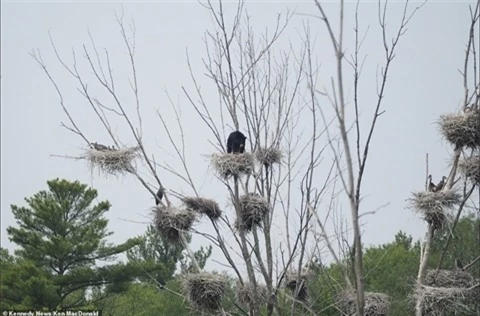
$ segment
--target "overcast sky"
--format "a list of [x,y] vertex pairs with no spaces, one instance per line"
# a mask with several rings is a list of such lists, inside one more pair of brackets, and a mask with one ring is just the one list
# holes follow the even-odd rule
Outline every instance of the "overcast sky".
[[[28,54],[33,49],[38,49],[65,94],[66,103],[89,138],[110,145],[106,134],[78,93],[71,78],[59,66],[50,45],[49,31],[62,55],[70,62],[72,48],[80,52],[83,43],[89,43],[88,29],[101,49],[108,48],[111,52],[115,75],[125,83],[131,72],[114,13],[123,11],[126,20],[134,19],[136,28],[137,70],[145,129],[145,141],[149,151],[161,160],[175,160],[170,156],[171,148],[165,142],[166,136],[155,113],[157,109],[168,111],[167,91],[181,109],[189,159],[195,181],[206,196],[224,198],[227,194],[209,170],[207,156],[215,150],[207,141],[213,139],[207,128],[202,125],[181,91],[181,86],[192,87],[186,62],[186,48],[201,86],[214,93],[212,83],[204,75],[202,60],[206,55],[203,40],[204,31],[213,27],[207,11],[194,1],[162,1],[138,3],[97,2],[31,2],[1,1],[1,245],[11,250],[15,247],[8,239],[5,228],[16,224],[9,205],[24,205],[24,198],[46,188],[46,181],[57,177],[81,181],[97,189],[101,200],[108,199],[113,205],[107,215],[110,229],[114,232],[111,241],[117,243],[143,233],[151,216],[152,196],[132,177],[105,177],[89,170],[86,162],[59,158],[51,155],[80,155],[84,147],[82,139],[59,126],[66,118],[59,105],[57,94],[43,72]],[[468,4],[474,5],[475,1],[430,1],[414,17],[400,43],[389,77],[384,103],[386,112],[381,116],[372,145],[366,172],[363,211],[368,212],[388,203],[374,214],[362,218],[365,245],[389,242],[400,229],[419,239],[425,232],[425,223],[406,206],[412,191],[423,189],[425,174],[425,153],[430,154],[430,169],[436,182],[449,171],[451,148],[440,136],[436,122],[439,115],[459,110],[463,95],[462,79],[458,71],[463,65],[469,20]],[[276,15],[289,9],[297,11],[275,49],[282,50],[298,42],[303,23],[308,20],[316,41],[315,54],[320,66],[319,85],[328,85],[334,69],[331,45],[321,21],[309,15],[318,13],[313,1],[247,1],[246,8],[251,16],[256,33],[274,27]],[[375,72],[383,52],[379,38],[376,2],[366,1],[360,4],[362,30],[370,26],[364,48],[368,57],[364,76],[369,90],[362,91],[365,105],[361,113],[368,119],[375,93]],[[352,14],[353,2],[347,1],[345,46],[350,53],[353,49]],[[169,187],[188,195],[188,189],[175,178],[160,172]],[[127,145],[135,145],[124,123],[119,123],[113,127]],[[398,22],[402,8],[396,1],[391,4],[389,16],[393,28]],[[326,6],[329,14],[336,14],[339,3],[330,0]],[[195,238],[193,249],[208,243],[203,239]],[[172,123],[172,133],[179,138],[178,128]],[[351,103],[352,93],[350,84],[346,93]],[[213,94],[206,97],[211,100],[218,100]],[[220,254],[215,253],[215,258],[222,261]],[[227,6],[231,9],[235,5],[229,2]],[[88,76],[86,67],[80,69]]]

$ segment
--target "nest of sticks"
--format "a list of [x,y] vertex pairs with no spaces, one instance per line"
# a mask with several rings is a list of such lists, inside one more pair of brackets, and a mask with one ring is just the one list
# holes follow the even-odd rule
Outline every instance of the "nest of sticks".
[[263,197],[258,194],[254,193],[243,195],[239,198],[240,216],[237,220],[236,224],[238,228],[243,229],[250,232],[253,228],[258,226],[261,227],[261,224],[266,215],[270,211],[270,207],[267,201]]
[[480,147],[480,110],[476,109],[473,109],[465,113],[453,114],[444,115],[440,117],[440,122],[441,130],[446,139],[457,148],[467,147],[468,148],[476,148]]
[[466,313],[474,311],[474,303],[480,299],[480,295],[478,293],[478,289],[456,288],[449,288],[425,286],[418,286],[414,295],[415,300],[421,300],[422,308],[424,312],[423,315],[442,316],[447,312]]
[[[308,291],[307,284],[306,284],[308,279],[311,275],[307,272],[302,272],[299,279],[298,273],[294,272],[286,275],[285,282],[285,287],[292,291],[292,293],[297,295],[295,297],[295,298],[301,301],[306,301],[308,298]],[[298,285],[299,286],[298,293],[294,293]]]
[[478,155],[467,158],[460,162],[459,166],[464,175],[474,183],[478,185],[480,185],[480,155]]
[[196,218],[196,213],[186,210],[181,210],[171,207],[167,207],[160,205],[155,208],[154,224],[157,230],[160,234],[162,236],[169,241],[176,243],[181,242],[180,232],[188,232],[192,226]]
[[266,166],[270,166],[275,163],[280,164],[282,160],[283,156],[283,154],[280,149],[272,147],[270,148],[259,148],[259,149],[255,151],[255,157],[257,161]]
[[[238,284],[236,288],[235,295],[236,301],[241,304],[248,305],[252,304],[253,302],[253,291],[250,283],[243,284],[245,285]],[[268,293],[267,289],[265,285],[257,285],[257,292],[260,303],[261,304],[265,304],[268,300]]]
[[452,270],[428,270],[425,280],[425,284],[429,286],[444,287],[470,287],[474,285],[475,281],[471,274],[469,272],[458,269]]
[[[372,316],[385,316],[389,314],[390,305],[390,301],[388,295],[381,293],[365,292],[365,305],[364,309],[365,315]],[[338,300],[342,309],[348,315],[356,315],[356,296],[355,292],[349,291],[343,291],[339,296]]]
[[428,271],[424,285],[417,286],[413,295],[414,301],[420,301],[425,315],[444,315],[444,313],[450,311],[467,313],[474,311],[474,304],[480,300],[480,287],[477,283],[475,286],[475,280],[468,272],[457,269],[455,270],[432,270]]
[[230,178],[232,176],[238,176],[251,174],[254,168],[254,160],[252,155],[248,153],[236,154],[228,154],[214,154],[211,158],[211,162],[214,168],[220,176],[226,179]]
[[424,311],[426,315],[444,315],[444,312],[450,311],[461,312],[467,312],[471,311],[470,305],[480,300],[480,287],[475,286],[475,280],[470,273],[459,269],[453,270],[429,270],[426,276],[425,285],[417,286],[414,293],[414,298],[416,301],[420,300]]
[[183,289],[190,304],[195,308],[202,311],[213,311],[218,310],[221,306],[221,301],[226,289],[226,279],[221,275],[203,272],[185,275],[182,284]]
[[97,167],[104,172],[108,174],[122,174],[127,172],[131,172],[133,168],[133,162],[137,155],[139,148],[135,147],[118,149],[111,148],[104,146],[102,147],[93,147],[87,150],[86,156],[90,164],[91,168]]
[[183,201],[186,207],[191,210],[207,215],[210,219],[215,220],[221,216],[222,212],[217,202],[213,200],[209,199],[194,197],[184,197]]
[[461,195],[451,190],[441,190],[443,191],[433,192],[425,191],[412,193],[414,198],[410,199],[411,207],[419,213],[421,213],[426,221],[431,224],[437,229],[445,227],[449,219],[448,213],[445,211],[459,204],[461,199]]
[[461,195],[451,190],[441,190],[443,191],[433,192],[425,191],[413,193],[414,198],[412,199],[413,207],[420,211],[428,211],[432,209],[449,209],[460,203]]

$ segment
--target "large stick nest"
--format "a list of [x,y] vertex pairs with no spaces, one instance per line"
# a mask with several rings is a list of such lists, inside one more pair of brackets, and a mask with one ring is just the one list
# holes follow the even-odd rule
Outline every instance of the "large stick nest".
[[469,272],[458,269],[453,270],[429,270],[426,275],[425,284],[429,286],[444,287],[463,287],[467,288],[472,286],[475,284],[475,280]]
[[182,199],[184,203],[189,209],[207,215],[210,219],[215,220],[221,216],[222,212],[217,202],[213,200],[209,199],[194,197],[186,197]]
[[480,155],[476,155],[468,158],[460,162],[459,166],[464,175],[468,178],[474,183],[478,185],[480,185]]
[[255,151],[255,158],[262,164],[269,166],[276,163],[281,163],[283,156],[283,154],[280,149],[273,147],[269,148],[260,148]]
[[193,224],[196,218],[195,213],[187,210],[179,210],[172,207],[165,207],[160,205],[155,208],[155,215],[154,220],[155,226],[159,233],[165,238],[171,242],[178,243],[176,242],[181,242],[181,238],[180,233],[189,231]]
[[480,292],[478,287],[472,287],[468,288],[462,287],[435,287],[422,285],[417,287],[414,294],[414,301],[420,301],[424,311],[423,315],[427,315],[442,316],[449,311],[462,314],[463,313],[474,312],[474,304],[480,300]]
[[444,315],[445,311],[466,312],[470,311],[469,304],[477,302],[480,298],[480,288],[474,288],[475,280],[470,273],[459,269],[453,270],[429,270],[426,276],[425,285],[417,286],[414,293],[414,301],[420,300],[423,306],[425,315]]
[[237,228],[243,229],[247,231],[251,231],[254,227],[259,226],[261,227],[261,224],[266,215],[270,211],[270,207],[268,203],[265,198],[255,193],[250,193],[246,195],[242,195],[239,199],[240,212],[240,216],[237,220]]
[[211,158],[211,162],[214,168],[220,176],[226,179],[230,178],[232,176],[238,176],[251,174],[254,168],[254,160],[252,155],[248,153],[234,154],[229,154],[225,153],[223,154],[213,154]]
[[[369,316],[385,316],[389,314],[390,305],[390,301],[388,295],[382,293],[366,292],[364,296],[365,300],[364,313]],[[339,300],[340,305],[347,315],[351,315],[352,316],[356,315],[356,296],[355,292],[349,291],[343,291],[339,296],[338,302]]]
[[[235,295],[237,302],[241,304],[248,305],[252,304],[253,302],[253,297],[254,297],[252,288],[250,283],[245,283],[244,285],[238,284],[236,288]],[[257,293],[260,305],[261,304],[265,304],[268,300],[268,291],[265,285],[257,285]]]
[[131,172],[133,168],[133,161],[137,155],[138,147],[127,148],[117,149],[110,148],[103,146],[101,150],[93,148],[87,150],[87,158],[90,164],[91,168],[97,167],[104,172],[108,174],[122,174],[127,172]]
[[449,209],[460,203],[461,195],[451,190],[441,190],[443,191],[433,192],[425,191],[413,193],[414,198],[411,200],[414,208],[420,211],[429,211],[433,209]]
[[449,220],[449,214],[445,211],[452,208],[460,203],[461,195],[451,190],[441,190],[443,191],[433,192],[425,191],[412,193],[414,198],[410,199],[411,205],[415,211],[423,215],[425,221],[432,224],[437,229],[443,228]]
[[221,275],[204,272],[185,275],[182,285],[183,288],[188,300],[194,308],[204,311],[213,311],[219,309],[221,306],[221,301],[226,289],[226,279]]
[[476,148],[480,147],[480,111],[475,109],[468,112],[459,114],[450,114],[441,116],[440,121],[441,131],[447,140],[458,148],[467,147],[472,148]]

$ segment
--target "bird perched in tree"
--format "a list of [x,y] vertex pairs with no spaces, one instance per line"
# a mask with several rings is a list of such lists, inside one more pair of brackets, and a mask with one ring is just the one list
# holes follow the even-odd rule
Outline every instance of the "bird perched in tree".
[[434,192],[438,192],[442,190],[445,185],[445,184],[447,177],[445,176],[443,176],[441,181],[436,185]]
[[163,189],[163,187],[162,187],[157,191],[155,199],[156,201],[156,205],[159,205],[162,199],[164,194]]
[[99,144],[95,142],[96,143],[91,143],[92,148],[96,150],[103,151],[108,150],[110,149],[106,146],[101,144]]
[[471,104],[466,106],[462,109],[462,113],[465,114],[466,114],[476,111],[477,106],[476,108],[475,102]]
[[239,131],[235,131],[230,134],[227,141],[227,153],[244,153],[246,136]]
[[434,192],[436,187],[434,183],[432,181],[432,175],[429,175],[428,178],[429,179],[428,190],[430,192]]
[[461,270],[463,270],[464,267],[463,266],[459,259],[455,259],[455,268]]

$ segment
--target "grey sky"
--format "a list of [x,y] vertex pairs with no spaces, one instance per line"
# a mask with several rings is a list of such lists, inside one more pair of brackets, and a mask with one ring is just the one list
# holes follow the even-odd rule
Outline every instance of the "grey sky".
[[[79,155],[84,145],[81,139],[61,127],[59,122],[67,120],[58,103],[58,98],[51,84],[28,54],[31,49],[38,49],[56,77],[74,116],[89,138],[101,142],[107,137],[85,102],[74,89],[74,83],[58,65],[49,42],[49,30],[61,54],[70,62],[72,46],[79,51],[83,43],[89,43],[87,28],[91,31],[98,46],[110,49],[116,76],[127,92],[128,87],[126,78],[131,74],[113,11],[122,12],[120,3],[72,3],[39,2],[21,3],[3,1],[1,13],[1,138],[1,246],[14,249],[6,234],[6,227],[14,224],[10,204],[24,205],[23,199],[46,187],[46,181],[58,177],[87,183],[98,190],[100,199],[108,199],[113,205],[108,215],[110,228],[114,233],[110,241],[120,242],[143,233],[147,225],[131,221],[148,222],[153,199],[133,177],[106,178],[95,173],[91,175],[85,162],[52,157],[52,154]],[[441,114],[458,110],[463,96],[462,80],[458,70],[463,65],[469,18],[468,6],[476,1],[431,1],[424,6],[413,19],[399,45],[388,80],[385,101],[386,112],[380,119],[371,148],[364,188],[364,212],[371,211],[382,205],[390,203],[375,214],[363,218],[363,240],[368,245],[390,241],[396,232],[403,230],[417,238],[424,235],[424,222],[405,207],[411,191],[423,188],[425,172],[425,153],[430,153],[430,169],[436,181],[448,172],[450,147],[441,137],[435,122]],[[207,157],[213,150],[207,140],[212,137],[193,111],[181,91],[181,86],[191,87],[186,60],[187,48],[198,79],[207,92],[214,92],[212,85],[205,77],[201,59],[206,56],[203,41],[204,31],[212,26],[208,13],[196,2],[159,2],[152,3],[123,3],[126,21],[133,17],[136,27],[137,65],[147,148],[161,160],[172,160],[167,153],[171,149],[164,141],[166,137],[154,110],[169,111],[165,88],[182,111],[188,151],[194,179],[206,196],[225,198],[226,194],[208,169]],[[383,52],[379,37],[375,3],[369,1],[360,5],[362,27],[370,26],[364,52],[368,55],[361,97],[365,105],[361,113],[368,119],[370,105],[375,96],[375,70]],[[309,19],[313,33],[317,37],[315,53],[321,66],[319,84],[329,84],[334,62],[330,43],[320,20],[299,14],[294,16],[277,47],[286,49],[290,43],[298,44],[303,22]],[[313,1],[291,2],[265,1],[247,2],[247,7],[257,32],[274,27],[276,13],[284,13],[287,8],[296,9],[297,13],[318,14]],[[167,186],[184,193],[189,193],[175,178],[161,172]],[[400,5],[394,1],[388,12],[393,27],[399,19]],[[351,15],[346,15],[347,33],[344,43],[351,53],[352,46]],[[134,141],[124,124],[119,122],[117,131],[130,146]],[[328,2],[327,9],[336,16],[337,2]],[[195,237],[193,248],[206,244],[204,240]],[[213,102],[217,99],[215,94],[206,96]],[[178,137],[178,130],[173,122],[172,130]],[[355,3],[349,2],[346,10],[351,10]],[[347,93],[351,102],[352,92],[349,86]],[[83,72],[88,76],[89,72],[83,67]]]

